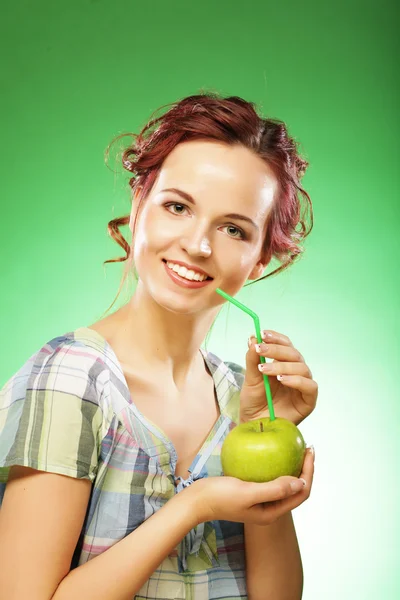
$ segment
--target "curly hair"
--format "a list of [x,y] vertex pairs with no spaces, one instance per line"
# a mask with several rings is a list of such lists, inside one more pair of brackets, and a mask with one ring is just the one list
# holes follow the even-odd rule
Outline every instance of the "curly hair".
[[[106,149],[106,160],[111,145],[123,136],[133,136],[134,142],[122,152],[122,166],[133,175],[129,180],[129,185],[132,190],[132,197],[138,194],[139,202],[133,230],[133,235],[141,205],[151,190],[166,157],[179,143],[195,139],[214,140],[231,145],[241,145],[251,150],[271,167],[277,179],[278,188],[269,217],[261,254],[267,265],[273,257],[283,264],[269,274],[244,285],[250,285],[278,273],[292,265],[305,250],[300,244],[313,229],[313,211],[310,197],[299,183],[309,164],[298,152],[298,142],[289,135],[285,123],[279,119],[265,118],[258,114],[255,104],[236,96],[222,97],[216,92],[203,92],[163,106],[156,110],[139,134],[125,133],[113,139]],[[129,224],[130,214],[110,220],[107,233],[125,250],[125,256],[107,260],[103,264],[128,261],[116,297],[106,312],[115,304],[127,275],[130,271],[133,251],[121,233],[119,227]],[[157,117],[157,112],[169,107],[165,113]],[[306,218],[309,212],[310,223],[307,229]],[[300,198],[306,199],[305,206],[301,205]]]

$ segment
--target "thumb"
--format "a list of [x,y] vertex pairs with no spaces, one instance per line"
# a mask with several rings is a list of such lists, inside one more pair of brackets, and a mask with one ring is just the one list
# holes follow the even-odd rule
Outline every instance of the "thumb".
[[305,485],[304,480],[290,476],[282,476],[268,482],[262,483],[251,483],[251,493],[256,504],[257,503],[272,502],[286,498],[291,496],[299,491],[304,489]]
[[257,344],[257,338],[253,335],[249,337],[248,344],[250,345],[246,354],[246,370],[245,374],[244,385],[253,386],[259,384],[263,379],[262,373],[259,371],[258,366],[260,363],[260,355],[256,352],[255,348],[255,344]]

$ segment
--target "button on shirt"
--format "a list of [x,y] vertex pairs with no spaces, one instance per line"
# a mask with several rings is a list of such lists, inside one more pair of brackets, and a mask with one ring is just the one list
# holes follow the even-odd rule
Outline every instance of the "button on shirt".
[[[244,378],[244,369],[235,363],[223,361],[210,352],[201,349],[202,356],[213,378],[220,415],[188,470],[190,475],[186,480],[175,476],[177,454],[172,442],[160,428],[144,416],[135,405],[120,364],[111,346],[98,332],[85,326],[48,341],[39,351],[34,353],[0,390],[0,507],[3,498],[10,466],[18,465],[92,481],[92,488],[84,524],[72,558],[71,570],[102,553],[137,528],[174,496],[199,478],[223,475],[220,458],[222,444],[229,431],[238,424],[240,391]],[[244,554],[244,523],[217,520],[202,523],[190,531],[144,584],[134,597],[138,600],[220,600],[247,599]]]

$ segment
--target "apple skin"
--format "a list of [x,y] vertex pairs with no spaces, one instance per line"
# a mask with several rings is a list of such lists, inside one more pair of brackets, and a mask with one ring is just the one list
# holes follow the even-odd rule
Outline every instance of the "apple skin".
[[277,417],[272,421],[268,418],[255,419],[238,425],[228,433],[224,441],[221,450],[221,462],[224,475],[231,476],[250,482],[268,482],[285,475],[297,477],[301,474],[306,448],[306,444],[300,431],[290,420]]

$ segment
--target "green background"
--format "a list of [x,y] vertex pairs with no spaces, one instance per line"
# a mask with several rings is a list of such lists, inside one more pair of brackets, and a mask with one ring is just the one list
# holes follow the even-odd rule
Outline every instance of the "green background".
[[[1,101],[2,141],[1,327],[2,347],[0,385],[4,384],[24,362],[50,338],[98,320],[116,295],[123,265],[103,265],[103,260],[123,255],[121,248],[107,236],[107,221],[129,212],[128,175],[105,167],[103,152],[115,135],[139,131],[155,108],[204,89],[254,100],[266,116],[284,119],[311,164],[302,182],[313,200],[315,223],[302,260],[285,273],[243,289],[237,297],[260,315],[262,327],[285,333],[302,353],[320,387],[317,408],[300,426],[306,441],[316,447],[315,477],[311,497],[293,512],[305,570],[304,600],[393,600],[400,597],[398,561],[400,531],[397,507],[400,445],[398,376],[399,372],[399,224],[398,17],[394,2],[268,2],[108,1],[31,2],[15,0],[2,10],[1,40],[3,57]],[[254,331],[248,317],[231,307],[222,310],[206,346],[218,356],[244,364],[247,336]]]

